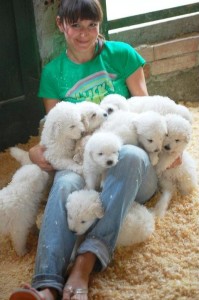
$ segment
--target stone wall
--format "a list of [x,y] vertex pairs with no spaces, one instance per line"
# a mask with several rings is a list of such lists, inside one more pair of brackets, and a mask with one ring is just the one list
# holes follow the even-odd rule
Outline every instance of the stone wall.
[[159,94],[166,95],[177,101],[180,100],[184,100],[199,101],[199,34],[192,34],[183,38],[175,39],[156,44],[137,47],[137,51],[146,59],[147,63],[144,68],[148,89],[150,94]]

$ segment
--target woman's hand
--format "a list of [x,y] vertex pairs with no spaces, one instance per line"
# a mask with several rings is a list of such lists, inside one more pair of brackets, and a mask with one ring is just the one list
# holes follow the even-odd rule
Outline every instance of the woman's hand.
[[29,155],[30,159],[33,163],[38,165],[42,170],[49,172],[54,170],[51,164],[47,161],[46,160],[44,156],[45,147],[39,144],[33,147],[29,150]]
[[168,167],[166,168],[169,169],[174,168],[182,164],[182,156],[180,156]]

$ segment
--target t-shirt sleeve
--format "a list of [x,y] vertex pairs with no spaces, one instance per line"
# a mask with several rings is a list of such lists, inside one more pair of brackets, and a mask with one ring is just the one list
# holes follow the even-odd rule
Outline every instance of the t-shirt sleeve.
[[43,68],[41,75],[39,89],[38,93],[38,97],[53,99],[59,99],[58,82],[53,74],[54,73],[49,71],[48,64],[47,66]]
[[146,63],[145,59],[131,46],[128,44],[123,44],[124,50],[123,48],[124,53],[123,58],[124,74],[125,78],[127,78],[141,67]]

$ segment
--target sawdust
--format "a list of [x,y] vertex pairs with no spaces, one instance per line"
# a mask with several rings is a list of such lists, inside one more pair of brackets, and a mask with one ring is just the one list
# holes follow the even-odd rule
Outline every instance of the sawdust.
[[[158,300],[162,299],[167,300],[199,300],[199,195],[198,191],[194,191],[193,193],[185,197],[178,195],[172,200],[170,207],[165,217],[161,220],[157,220],[155,233],[147,242],[131,247],[117,249],[110,265],[104,272],[92,275],[89,293],[89,299],[98,300]],[[33,272],[38,237],[30,234],[28,241],[29,253],[21,258],[16,255],[8,238],[0,236],[0,300],[7,300],[12,290],[20,286],[21,283],[30,282]],[[193,114],[193,136],[188,149],[195,159],[199,172],[199,104],[187,102],[185,104],[189,107]],[[0,153],[0,164],[1,168],[0,181],[0,188],[6,185],[19,165],[10,155],[8,151]],[[29,143],[19,146],[26,150],[38,142],[38,137],[31,137]],[[150,206],[156,202],[157,195],[151,201]],[[42,205],[40,215],[44,211]]]

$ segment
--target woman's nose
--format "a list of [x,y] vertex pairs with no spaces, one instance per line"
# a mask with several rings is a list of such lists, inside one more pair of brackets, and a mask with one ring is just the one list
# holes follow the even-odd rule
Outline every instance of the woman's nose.
[[88,33],[88,28],[81,28],[80,33],[81,36],[86,36]]

